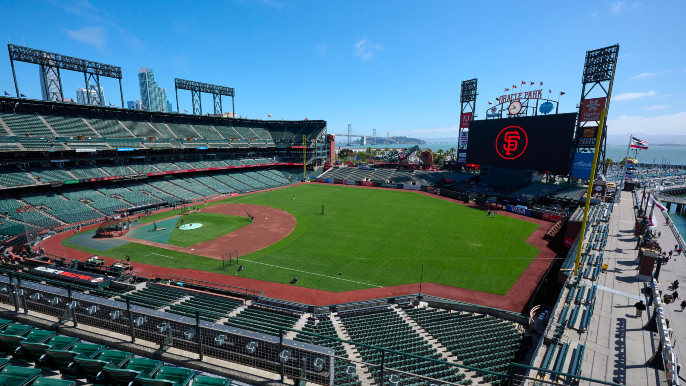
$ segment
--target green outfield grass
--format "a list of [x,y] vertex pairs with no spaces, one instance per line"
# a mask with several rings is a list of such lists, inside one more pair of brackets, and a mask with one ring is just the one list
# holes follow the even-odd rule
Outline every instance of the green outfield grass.
[[[235,216],[213,213],[204,213],[192,213],[188,215],[180,216],[171,234],[167,244],[182,247],[188,247],[201,242],[209,241],[250,224],[249,219],[245,217]],[[200,223],[204,226],[200,228],[189,230],[182,230],[177,228],[181,225],[182,218],[186,224],[195,223]]]
[[[487,218],[484,211],[439,199],[401,190],[355,188],[336,185],[308,184],[243,196],[238,196],[210,204],[233,203],[264,205],[284,209],[297,219],[296,229],[286,238],[266,248],[240,258],[240,262],[244,267],[241,276],[287,284],[293,276],[299,277],[298,286],[334,291],[342,291],[418,283],[424,281],[491,293],[504,295],[521,275],[539,251],[524,240],[538,227],[534,224],[505,216]],[[64,245],[100,255],[119,258],[130,254],[132,261],[174,268],[187,268],[237,275],[235,266],[224,272],[218,260],[131,243],[105,251],[93,251],[70,243],[68,238]],[[325,215],[321,215],[321,204],[325,205]]]

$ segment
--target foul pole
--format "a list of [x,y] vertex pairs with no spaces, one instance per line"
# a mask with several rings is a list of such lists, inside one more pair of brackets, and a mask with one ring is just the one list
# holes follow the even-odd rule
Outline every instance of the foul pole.
[[305,182],[306,174],[306,135],[303,135],[303,182]]
[[[593,184],[595,177],[598,158],[598,153],[602,137],[606,112],[604,108],[601,112],[597,135],[593,160],[587,193],[582,224],[579,236],[579,240],[576,259],[574,267],[574,274],[576,275],[578,271],[581,257],[582,246],[586,228],[589,208],[593,190]],[[621,189],[618,193],[621,194]]]

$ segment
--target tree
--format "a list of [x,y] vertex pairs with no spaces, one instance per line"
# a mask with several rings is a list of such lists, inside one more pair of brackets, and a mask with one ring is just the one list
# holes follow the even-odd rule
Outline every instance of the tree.
[[449,150],[451,158],[452,160],[456,159],[456,149],[454,148],[450,148]]
[[387,154],[391,151],[390,150],[387,146],[384,150],[385,155],[389,155]]
[[612,168],[614,165],[614,161],[610,158],[605,158],[604,162],[603,163],[603,174],[606,175],[609,168]]

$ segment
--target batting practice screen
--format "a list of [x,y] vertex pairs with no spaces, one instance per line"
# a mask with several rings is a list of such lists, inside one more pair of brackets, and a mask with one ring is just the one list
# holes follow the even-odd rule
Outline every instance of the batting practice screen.
[[467,164],[471,164],[514,169],[522,169],[564,174],[568,172],[570,159],[573,143],[573,136],[575,127],[576,113],[561,114],[527,117],[472,121],[470,125],[467,155]]

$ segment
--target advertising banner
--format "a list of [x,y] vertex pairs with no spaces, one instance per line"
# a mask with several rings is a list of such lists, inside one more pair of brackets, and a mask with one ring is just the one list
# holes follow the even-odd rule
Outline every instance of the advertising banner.
[[605,108],[606,102],[606,98],[599,98],[587,99],[583,100],[581,109],[580,122],[595,121],[600,121],[600,116],[601,110]]
[[324,179],[324,182],[329,183],[334,183],[334,180],[332,179]]
[[560,220],[560,217],[561,216],[548,213],[543,213],[542,219],[547,221],[556,222]]
[[459,142],[459,147],[467,147],[468,145],[468,134],[470,134],[466,131],[460,135]]
[[583,179],[587,180],[590,179],[591,172],[593,159],[593,153],[575,153],[574,157],[571,175],[572,178]]
[[391,188],[398,188],[398,184],[394,184],[386,183],[385,182],[384,187]]
[[574,240],[572,238],[565,236],[564,241],[564,245],[569,248],[571,248],[573,246]]
[[576,148],[595,148],[598,126],[584,126],[582,127],[578,127],[576,133]]
[[117,151],[133,151],[136,149],[132,148],[117,148]]
[[510,205],[506,205],[506,211],[523,215],[527,216],[531,216],[531,211],[528,209],[523,207]]
[[77,153],[86,152],[97,152],[97,150],[93,148],[77,148],[79,149],[75,149],[76,154]]
[[374,186],[374,183],[371,181],[362,181],[361,180],[360,185],[365,186]]
[[473,116],[473,113],[469,112],[470,113],[462,113],[461,116],[460,124],[460,128],[469,128],[469,125],[472,120]]
[[68,180],[64,181],[65,186],[66,185],[71,184],[76,184],[80,182],[79,180]]
[[102,288],[104,284],[109,282],[110,278],[104,275],[95,274],[91,273],[60,268],[56,268],[51,266],[40,266],[30,269],[31,273],[56,279],[69,281],[81,285],[86,285],[86,286]]
[[355,185],[355,181],[353,180],[344,180],[344,184],[349,185]]
[[420,185],[404,184],[403,185],[403,189],[410,190],[421,190],[421,186]]
[[335,184],[342,184],[345,182],[342,180],[334,179],[336,180],[333,180]]
[[457,160],[457,166],[462,167],[468,166],[467,165],[467,150],[465,149],[458,149]]

